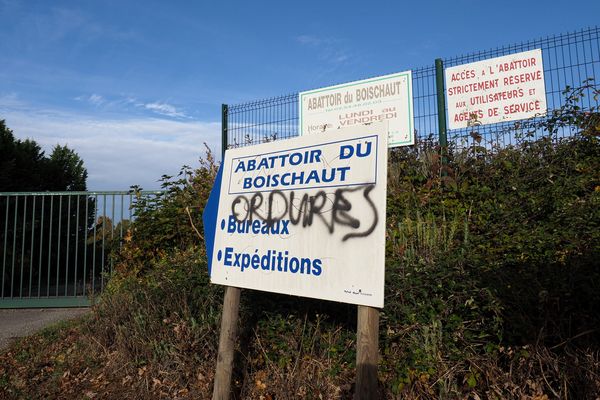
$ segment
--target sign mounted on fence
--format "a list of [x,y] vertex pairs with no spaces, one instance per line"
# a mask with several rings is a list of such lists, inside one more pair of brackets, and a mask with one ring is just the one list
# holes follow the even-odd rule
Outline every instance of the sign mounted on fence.
[[546,115],[547,110],[542,55],[541,49],[529,51],[448,68],[445,71],[446,92],[448,108],[448,120],[450,129],[457,129],[472,126],[517,120]]
[[219,190],[217,213],[207,230],[214,229],[214,245],[211,249],[207,233],[207,254],[212,257],[210,272],[212,283],[383,308],[387,158],[387,125],[381,123],[345,129],[320,135],[309,135],[286,140],[227,150],[222,165],[222,178]]
[[387,121],[389,125],[389,132],[388,146],[392,147],[413,145],[415,141],[413,117],[412,86],[412,71],[403,72],[304,92],[299,93],[299,125],[300,135],[320,133],[358,125],[362,125],[380,121]]

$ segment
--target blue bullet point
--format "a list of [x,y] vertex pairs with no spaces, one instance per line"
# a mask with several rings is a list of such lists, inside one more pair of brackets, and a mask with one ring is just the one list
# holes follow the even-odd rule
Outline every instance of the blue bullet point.
[[222,218],[221,223],[220,225],[222,230],[225,228],[225,220],[223,219]]
[[222,252],[223,251],[219,250],[217,256],[218,261],[221,261],[222,256]]

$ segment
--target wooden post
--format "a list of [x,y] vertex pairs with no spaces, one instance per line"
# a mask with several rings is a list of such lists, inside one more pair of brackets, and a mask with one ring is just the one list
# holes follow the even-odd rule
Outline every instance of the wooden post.
[[379,313],[378,309],[366,306],[358,306],[357,327],[356,385],[354,399],[355,400],[379,399],[377,370],[378,358]]
[[240,297],[241,289],[233,287],[226,287],[223,305],[218,354],[214,383],[212,400],[229,400],[231,391],[231,380],[235,350],[235,344],[237,337]]

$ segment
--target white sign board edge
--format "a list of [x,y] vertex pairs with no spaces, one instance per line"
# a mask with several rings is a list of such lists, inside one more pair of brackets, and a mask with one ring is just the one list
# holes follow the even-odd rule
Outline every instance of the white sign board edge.
[[[386,196],[387,188],[387,124],[382,122],[368,126],[358,126],[317,135],[310,135],[234,149],[227,150],[223,162],[223,178],[220,194],[210,281],[216,284],[382,308],[384,304]],[[300,184],[298,178],[304,170],[304,181],[311,175],[310,171],[326,172],[326,179],[331,179],[331,168],[336,168],[334,180],[327,182]],[[265,188],[262,182],[273,181],[274,174],[279,174],[278,183],[287,174],[288,187]],[[310,218],[311,201],[302,204],[304,195],[313,196],[316,213]],[[254,195],[263,199],[260,206],[252,207]],[[297,165],[283,165],[283,161],[297,161],[300,157],[304,159]],[[269,207],[276,222],[267,224]],[[349,156],[351,147],[355,155],[345,158],[339,156],[341,152]],[[250,207],[255,208],[251,222],[248,215]],[[254,168],[249,172],[250,160],[254,160]],[[296,178],[293,186],[291,181],[293,173]],[[262,186],[257,191],[253,185]],[[257,169],[259,165],[269,168]],[[341,171],[345,171],[343,182]]]
[[387,120],[389,124],[388,147],[410,146],[415,144],[413,97],[412,88],[412,70],[402,72],[306,91],[299,93],[299,129],[300,135],[325,132],[355,125]]
[[[542,52],[541,48],[528,51],[457,66],[445,68],[446,98],[448,109],[448,123],[449,129],[458,129],[470,126],[512,121],[547,115],[547,111]],[[473,114],[477,115],[475,121],[469,117]]]

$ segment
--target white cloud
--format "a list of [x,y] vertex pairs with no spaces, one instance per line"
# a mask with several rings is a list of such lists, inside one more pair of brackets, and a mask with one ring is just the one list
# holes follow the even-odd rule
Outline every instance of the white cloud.
[[351,60],[350,52],[347,48],[344,41],[333,37],[320,37],[313,35],[306,34],[295,37],[295,40],[301,45],[310,49],[315,52],[321,61],[337,66]]
[[[157,115],[173,118],[191,118],[185,112],[173,105],[164,102],[156,101],[148,102],[143,100],[139,100],[134,97],[126,95],[110,96],[105,97],[99,94],[94,93],[90,95],[85,94],[74,98],[75,100],[90,104],[96,107],[101,107],[106,111],[112,110],[115,111],[123,111],[123,106],[131,106],[140,110],[149,111]],[[4,99],[0,96],[0,105],[3,104],[2,101]]]
[[323,40],[317,37],[310,35],[301,35],[295,38],[301,45],[316,46],[323,44]]
[[92,94],[88,96],[86,95],[82,95],[74,98],[75,100],[89,103],[95,106],[100,106],[104,104],[105,104],[106,100],[104,97],[98,94]]
[[0,106],[10,107],[15,109],[23,107],[26,104],[20,100],[18,96],[14,93],[7,93],[9,94],[4,94],[0,95]]
[[96,94],[92,94],[88,99],[88,101],[94,105],[98,106],[102,105],[105,101],[103,97],[100,95]]
[[146,189],[158,189],[160,185],[157,181],[163,174],[175,175],[183,165],[197,166],[199,158],[205,155],[205,141],[217,156],[220,152],[220,122],[178,121],[154,118],[103,119],[71,112],[59,112],[55,110],[32,110],[14,109],[0,102],[0,119],[6,119],[7,126],[12,129],[17,139],[33,138],[48,154],[56,144],[67,145],[78,153],[83,160],[88,172],[88,190],[126,190],[132,185],[137,184]]
[[173,117],[183,118],[186,117],[185,113],[178,110],[174,106],[165,103],[153,102],[154,103],[149,103],[142,105],[147,109],[152,111],[158,114]]

